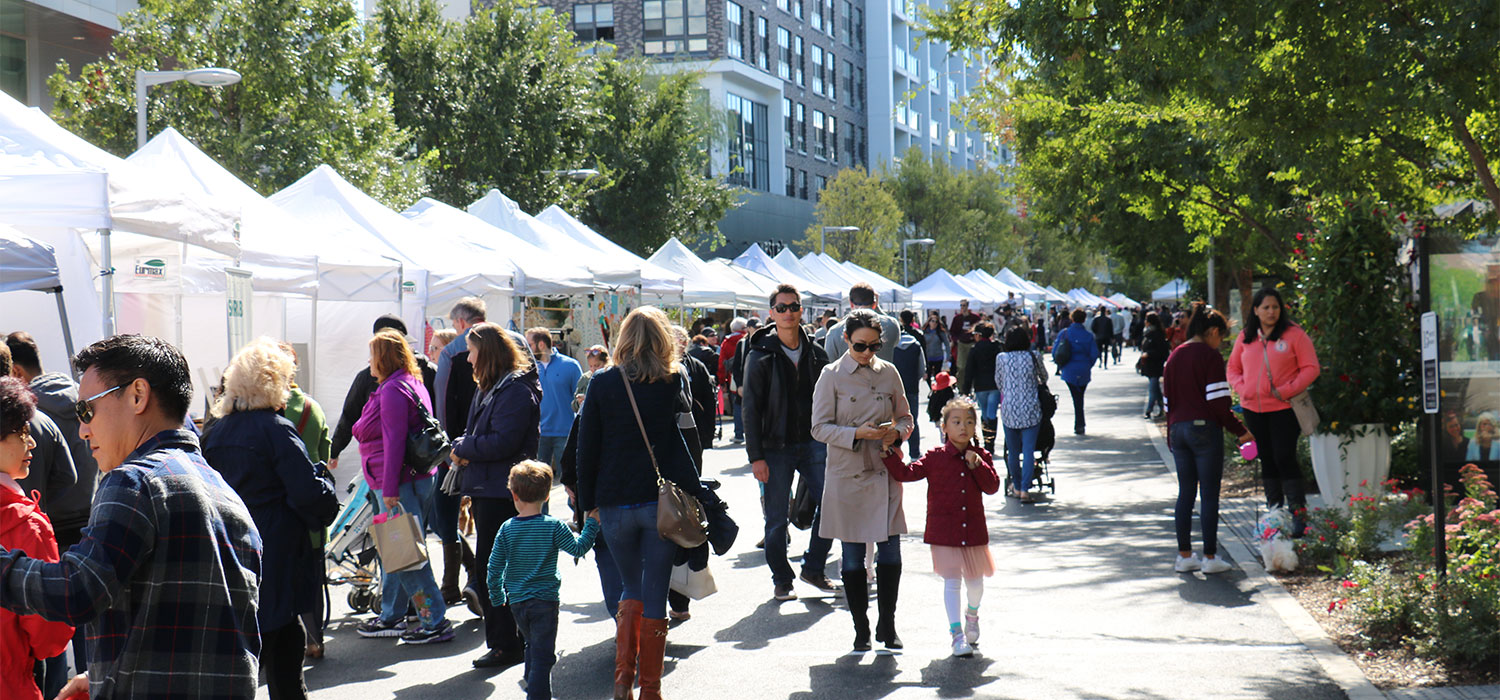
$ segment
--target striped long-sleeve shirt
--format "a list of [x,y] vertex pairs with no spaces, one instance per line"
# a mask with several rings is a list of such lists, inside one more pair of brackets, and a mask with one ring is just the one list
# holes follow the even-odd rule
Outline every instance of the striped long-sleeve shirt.
[[1247,431],[1231,410],[1232,402],[1230,388],[1226,378],[1225,363],[1218,351],[1201,342],[1189,342],[1178,346],[1169,356],[1163,374],[1163,394],[1166,405],[1169,425],[1180,422],[1203,420],[1219,424],[1236,435],[1242,435]]
[[576,557],[582,557],[592,546],[599,531],[598,520],[586,519],[582,533],[577,536],[561,520],[546,514],[510,518],[502,526],[496,537],[487,567],[487,583],[492,604],[499,606],[532,599],[559,601],[560,576],[557,571],[557,553],[562,550]]

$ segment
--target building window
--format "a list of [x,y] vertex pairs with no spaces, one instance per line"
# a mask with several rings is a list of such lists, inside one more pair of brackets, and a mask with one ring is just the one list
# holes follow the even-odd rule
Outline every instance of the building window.
[[786,80],[791,80],[791,75],[790,69],[791,63],[791,46],[792,44],[790,32],[784,27],[778,27],[777,33],[779,50],[778,61],[778,74],[781,79]]
[[823,55],[823,49],[814,43],[811,47],[812,77],[812,89],[815,94],[823,95],[824,90],[823,86],[824,80]]
[[850,61],[844,60],[843,65],[844,70],[842,78],[843,80],[842,88],[844,92],[844,98],[846,105],[852,108],[856,106],[853,86],[854,74],[854,68]]
[[784,133],[784,148],[787,150],[792,150],[794,146],[793,139],[794,130],[793,111],[792,103],[789,98],[783,97]]
[[768,111],[766,106],[731,93],[726,93],[726,108],[729,114],[729,173],[726,179],[729,183],[763,191],[769,191]]
[[815,175],[815,184],[814,197],[815,201],[820,201],[821,197],[821,192],[826,188],[827,182],[827,178],[822,175]]
[[804,10],[803,6],[804,0],[791,0],[793,16],[800,20],[804,18]]
[[825,125],[827,140],[827,150],[830,161],[836,164],[839,162],[838,151],[839,153],[839,145],[837,129],[837,119],[831,114],[826,117]]
[[777,0],[777,7],[784,12],[789,12],[789,0]]
[[825,34],[831,38],[835,36],[835,9],[834,0],[823,0],[825,17],[824,28]]
[[768,56],[770,49],[768,30],[768,21],[764,16],[756,17],[756,30],[758,46],[758,52],[755,58],[755,62],[756,66],[765,71],[768,66]]
[[796,180],[795,175],[796,171],[791,167],[787,166],[784,173],[785,181],[785,192],[787,197],[796,197]]
[[797,85],[805,87],[805,62],[804,39],[799,35],[793,37],[793,64],[794,81]]
[[798,171],[798,196],[802,199],[807,200],[809,195],[808,188],[808,174],[806,170]]
[[825,53],[826,89],[826,96],[837,105],[837,93],[836,56],[831,52]]
[[731,58],[744,59],[744,40],[743,9],[739,4],[731,1],[726,3],[726,21],[727,25],[726,34],[727,53]]
[[853,95],[857,108],[864,109],[868,106],[867,100],[866,89],[865,70],[863,66],[856,66],[854,69],[854,78]]
[[851,122],[846,122],[844,133],[844,148],[847,164],[854,165],[857,161],[855,154],[855,125]]
[[839,38],[842,43],[846,45],[853,46],[851,42],[851,24],[853,12],[853,8],[851,0],[842,0],[843,13],[839,21]]
[[707,0],[643,0],[644,35],[644,53],[649,54],[662,54],[707,52],[708,48]]
[[823,112],[819,110],[813,110],[812,114],[813,142],[813,154],[815,158],[822,160],[826,159],[827,155],[827,133],[824,126],[825,120],[825,116]]
[[867,131],[865,126],[858,126],[857,129],[858,136],[856,144],[855,153],[854,157],[858,159],[859,164],[868,166],[868,150]]
[[865,34],[864,11],[862,7],[853,7],[851,28],[852,40],[852,46],[862,51],[865,47]]
[[797,152],[805,155],[807,152],[807,131],[805,107],[801,102],[794,105],[795,119],[795,127],[794,134]]
[[613,3],[598,3],[596,4],[579,4],[574,6],[574,29],[576,38],[581,42],[588,43],[596,41],[614,41]]
[[810,0],[813,4],[811,15],[809,22],[812,29],[816,31],[822,31],[823,23],[821,0]]

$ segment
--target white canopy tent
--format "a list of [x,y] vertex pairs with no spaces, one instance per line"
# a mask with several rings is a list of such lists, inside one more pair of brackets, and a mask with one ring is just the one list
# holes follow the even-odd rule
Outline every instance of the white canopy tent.
[[818,273],[811,269],[788,248],[784,248],[772,257],[772,261],[779,265],[784,269],[804,279],[811,280],[819,280],[824,288],[835,287],[831,289],[824,289],[827,293],[826,298],[833,303],[838,304],[843,303],[847,294],[848,286],[841,286],[842,280],[827,280]]
[[[749,308],[756,309],[765,308],[772,291],[782,282],[723,258],[715,258],[705,263],[731,280],[737,277],[744,280],[750,287],[760,291],[759,301]],[[737,304],[735,308],[743,308]]]
[[800,259],[802,266],[811,278],[823,281],[824,285],[836,285],[843,303],[848,304],[848,291],[855,284],[866,281],[860,277],[850,272],[831,257],[824,254],[809,252]]
[[[62,340],[60,347],[66,354],[59,358],[53,352],[51,357],[41,358],[43,366],[57,367],[70,366],[69,359],[76,353],[70,330],[62,280],[55,253],[51,246],[21,235],[16,229],[0,224],[0,299],[4,300],[2,308],[9,308],[14,304],[25,304],[23,293],[38,291],[53,294],[56,300],[57,328]],[[43,335],[41,327],[34,330],[28,329],[34,336]]]
[[1126,296],[1122,293],[1117,292],[1106,299],[1124,308],[1139,309],[1142,305]]
[[982,269],[974,269],[962,276],[962,279],[967,281],[978,287],[992,292],[1000,304],[1025,305],[1025,290],[1020,288],[1003,283]]
[[993,276],[997,279],[1011,286],[1026,290],[1028,300],[1035,301],[1061,302],[1065,303],[1071,300],[1065,295],[1055,292],[1023,278],[1008,268],[1003,268]]
[[1151,299],[1154,302],[1171,302],[1182,301],[1185,297],[1189,290],[1189,285],[1187,281],[1181,278],[1177,278],[1165,284],[1152,292]]
[[673,236],[647,260],[652,264],[671,271],[682,278],[684,289],[680,297],[680,304],[696,307],[724,307],[745,306],[754,308],[764,304],[763,292],[742,276],[728,277],[722,268],[716,268],[699,258]]
[[1070,290],[1069,294],[1075,299],[1084,304],[1095,307],[1104,306],[1112,309],[1121,307],[1115,302],[1094,294],[1080,287]]
[[883,307],[889,310],[908,306],[913,302],[910,289],[894,282],[882,275],[873,271],[846,260],[839,263],[848,273],[867,282],[875,289]]
[[829,285],[825,281],[805,276],[799,271],[787,268],[766,254],[758,243],[752,243],[742,254],[732,261],[736,266],[754,271],[760,275],[775,280],[777,284],[785,283],[794,285],[809,302],[835,303],[842,296],[837,289]]
[[666,298],[674,297],[684,291],[682,279],[670,271],[655,265],[610,240],[587,226],[554,203],[537,215],[537,220],[550,225],[570,238],[602,254],[604,260],[625,261],[638,271],[638,285],[641,289],[642,294],[655,295]]
[[963,280],[940,268],[927,277],[911,286],[913,301],[925,309],[950,310],[958,308],[960,301],[967,299],[974,310],[983,305],[995,305],[995,300],[991,298],[992,292],[982,292],[973,288]]
[[430,198],[423,198],[402,214],[437,238],[446,237],[465,250],[470,250],[488,265],[507,268],[512,271],[512,285],[516,294],[534,296],[564,295],[589,292],[594,288],[593,277],[586,269],[549,257],[547,253],[508,232],[464,211]]

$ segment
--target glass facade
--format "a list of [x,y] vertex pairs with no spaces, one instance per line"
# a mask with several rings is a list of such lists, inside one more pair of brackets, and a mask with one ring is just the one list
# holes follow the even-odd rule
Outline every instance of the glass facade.
[[769,178],[768,109],[766,105],[757,103],[733,93],[726,93],[726,107],[729,117],[729,141],[728,156],[729,172],[726,179],[729,183],[761,191],[770,191]]
[[597,41],[614,41],[614,26],[613,3],[598,3],[596,4],[579,4],[574,6],[574,30],[576,38],[580,41],[586,43]]
[[643,0],[644,35],[644,53],[651,55],[682,53],[699,53],[708,51],[707,0]]

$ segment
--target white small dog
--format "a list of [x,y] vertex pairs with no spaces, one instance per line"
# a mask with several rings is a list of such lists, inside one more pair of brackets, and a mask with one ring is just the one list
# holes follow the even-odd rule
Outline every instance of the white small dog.
[[1273,572],[1292,572],[1297,568],[1299,561],[1289,534],[1293,526],[1293,518],[1291,512],[1284,507],[1277,507],[1269,511],[1260,519],[1258,527],[1259,547],[1261,557],[1267,570]]

